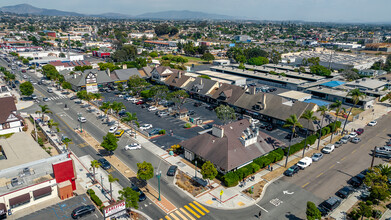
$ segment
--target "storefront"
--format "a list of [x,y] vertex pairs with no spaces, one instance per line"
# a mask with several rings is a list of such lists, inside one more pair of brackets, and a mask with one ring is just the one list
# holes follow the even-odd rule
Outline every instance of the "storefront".
[[22,195],[9,199],[9,204],[11,209],[14,208],[21,206],[30,202],[30,195],[31,194],[27,193]]
[[51,186],[49,186],[33,191],[33,195],[34,199],[35,200],[48,196],[50,196],[52,192],[52,190]]
[[4,203],[0,203],[0,219],[6,219],[7,217],[7,212],[6,205]]
[[118,202],[108,206],[103,209],[103,212],[105,219],[113,219],[125,216],[128,216],[126,209],[126,204],[124,200],[122,201],[118,201]]

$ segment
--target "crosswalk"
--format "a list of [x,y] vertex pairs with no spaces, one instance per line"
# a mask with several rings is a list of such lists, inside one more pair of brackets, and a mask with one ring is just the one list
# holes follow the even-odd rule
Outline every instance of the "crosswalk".
[[206,208],[196,201],[194,201],[168,214],[162,218],[159,219],[162,220],[195,220],[204,216],[210,212],[210,211],[206,209]]
[[47,99],[53,101],[56,100],[64,99],[68,98],[68,96],[62,95],[60,96],[47,97],[49,98]]

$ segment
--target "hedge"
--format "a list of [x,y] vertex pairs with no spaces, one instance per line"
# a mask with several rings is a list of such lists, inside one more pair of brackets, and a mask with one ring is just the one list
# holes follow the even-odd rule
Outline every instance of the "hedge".
[[[253,160],[253,162],[235,171],[232,171],[224,175],[220,173],[215,177],[224,182],[227,187],[236,186],[239,181],[256,172],[262,168],[264,168],[269,165],[278,161],[282,160],[284,156],[288,154],[288,146],[284,149],[279,148],[270,152],[266,155],[260,157]],[[300,142],[292,145],[291,144],[289,155],[291,155],[301,150],[305,147],[305,139]],[[319,136],[319,131],[314,134],[307,137],[307,144],[313,145],[317,140]],[[326,135],[333,131],[334,122],[325,127],[321,129],[322,136]],[[336,125],[336,129],[341,127],[341,122],[337,120]]]
[[95,196],[95,193],[93,189],[88,189],[87,192],[88,195],[90,195],[94,194]]
[[90,196],[92,200],[97,206],[101,206],[102,204],[102,202],[99,197],[94,194],[91,194]]

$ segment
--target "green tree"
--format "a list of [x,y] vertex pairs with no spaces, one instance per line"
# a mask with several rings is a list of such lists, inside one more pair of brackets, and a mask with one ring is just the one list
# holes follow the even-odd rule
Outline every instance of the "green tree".
[[210,186],[210,180],[212,180],[216,177],[218,173],[217,170],[214,165],[210,161],[206,161],[202,166],[201,168],[201,172],[203,179],[207,179]]
[[107,115],[109,110],[111,110],[111,108],[112,104],[109,102],[104,102],[100,107],[101,110],[104,111],[105,115]]
[[308,201],[307,204],[306,214],[307,216],[307,220],[320,220],[322,216],[321,217],[321,213],[314,203],[310,201]]
[[160,24],[155,27],[154,30],[156,34],[157,35],[159,36],[169,34],[170,30],[170,26],[169,28],[168,24],[163,23],[165,24]]
[[169,92],[169,88],[168,90],[167,86],[161,85],[153,85],[155,86],[151,87],[150,92],[155,103],[156,104],[158,104],[158,102],[166,98]]
[[303,158],[305,154],[305,150],[307,146],[307,140],[309,127],[311,122],[316,121],[314,120],[318,120],[318,118],[314,115],[314,111],[308,110],[306,110],[301,116],[300,118],[306,119],[307,121],[307,127],[306,131],[305,142],[303,150],[303,154],[302,156]]
[[358,218],[360,215],[362,220],[364,216],[368,218],[372,216],[372,208],[364,202],[360,202],[359,205],[358,209],[357,210],[357,214],[359,215]]
[[290,115],[290,117],[286,119],[285,124],[284,123],[283,127],[290,127],[292,128],[291,133],[289,144],[288,153],[287,151],[285,166],[286,167],[288,162],[288,158],[290,153],[291,144],[293,136],[294,137],[296,130],[297,127],[302,128],[302,126],[299,122],[296,115],[294,114],[292,115]]
[[63,81],[61,85],[63,89],[67,89],[71,90],[72,89],[72,85],[68,82],[64,81],[64,83]]
[[32,84],[30,84],[32,83],[28,81],[26,82],[25,82],[21,84],[20,85],[19,89],[20,89],[22,95],[27,96],[31,96],[33,94],[34,90],[34,88]]
[[277,51],[273,49],[271,53],[269,55],[270,61],[274,64],[278,64],[281,59],[281,54]]
[[146,87],[150,85],[145,79],[141,78],[138,76],[131,76],[128,81],[127,84],[128,84],[128,88],[135,93],[136,96],[139,96],[141,91],[143,91]]
[[214,55],[208,52],[206,53],[204,53],[201,57],[201,59],[207,61],[208,63],[213,60],[215,59]]
[[61,52],[59,55],[59,57],[63,58],[66,57],[64,53]]
[[345,79],[345,80],[349,81],[353,81],[360,78],[360,76],[355,72],[351,70],[344,70],[342,73],[342,74]]
[[227,105],[220,105],[215,109],[216,115],[219,119],[223,121],[223,124],[225,124],[230,121],[236,119],[235,110],[231,107]]
[[[126,116],[121,118],[121,121],[127,123],[127,124],[130,123],[132,125],[131,128],[133,131],[133,125],[135,121],[137,125],[138,122],[137,121],[138,119],[136,115],[136,113],[132,113],[126,112]],[[134,131],[134,134],[136,138],[136,131]]]
[[387,173],[389,176],[390,172],[390,168],[387,166],[377,166],[372,169],[373,172],[369,172],[366,174],[364,182],[366,186],[368,186],[370,190],[370,196],[372,199],[385,200],[389,198],[390,196],[389,185],[387,184],[388,180],[388,178]]
[[331,135],[330,142],[330,144],[333,138],[333,134],[335,133],[336,127],[335,129],[336,123],[338,120],[338,116],[340,112],[342,106],[342,102],[343,101],[337,100],[332,104],[330,106],[331,109],[335,109],[336,113],[335,122],[334,120],[333,127],[333,131]]
[[362,99],[366,97],[367,96],[363,93],[357,88],[348,92],[347,96],[351,97],[351,98],[353,102],[353,107],[351,108],[350,109],[348,114],[345,120],[344,125],[342,132],[343,133],[344,133],[347,122],[352,110]]
[[310,67],[310,69],[311,73],[322,76],[329,76],[331,75],[331,71],[325,67],[320,65],[314,65]]
[[189,96],[187,92],[183,90],[179,90],[172,92],[168,94],[167,98],[175,103],[176,106],[178,110],[182,108],[181,107],[184,103],[185,101]]
[[265,57],[252,57],[254,58],[250,58],[248,61],[248,64],[253,65],[260,66],[266,64],[270,63],[269,62],[269,60]]
[[130,187],[126,187],[121,190],[119,190],[119,194],[120,194],[119,198],[120,200],[124,200],[126,205],[126,208],[133,208],[138,209],[139,193],[135,191],[131,188]]
[[309,65],[314,66],[319,65],[320,59],[319,57],[312,57],[307,59],[308,64],[311,64]]
[[117,141],[118,143],[118,139],[115,136],[115,135],[111,133],[107,133],[107,135],[103,137],[103,142],[101,144],[102,147],[109,152],[111,156],[115,150],[116,150],[118,146]]
[[115,178],[110,174],[109,173],[108,180],[110,184],[110,193],[111,201],[113,201],[113,200],[112,191],[113,193],[112,188],[112,183],[115,182],[116,182],[120,179],[116,178]]
[[39,105],[41,109],[41,111],[36,111],[36,113],[41,113],[42,119],[43,122],[44,120],[44,115],[47,114],[52,113],[47,105]]
[[62,140],[62,141],[66,146],[67,150],[69,146],[69,145],[72,141],[72,140],[67,137]]
[[92,160],[90,166],[92,167],[93,171],[94,182],[96,182],[95,171],[96,168],[99,168],[100,164],[101,165],[97,160],[93,160],[93,162]]
[[211,78],[207,75],[201,75],[197,77],[202,78],[203,78],[211,80]]
[[245,55],[248,60],[253,58],[262,57],[268,57],[268,53],[264,50],[260,49],[262,48],[257,47],[253,47],[253,48],[246,49],[244,52]]
[[138,179],[146,181],[154,177],[154,169],[151,163],[145,161],[142,163],[137,163],[138,170],[137,173],[137,177]]
[[60,75],[57,70],[53,65],[49,64],[42,66],[42,71],[45,76],[51,80],[58,80],[60,76]]
[[158,57],[158,53],[155,51],[152,52],[148,55],[153,58],[154,58]]
[[318,140],[317,149],[319,149],[320,141],[322,135],[320,134],[322,134],[321,130],[322,132],[324,118],[327,113],[328,110],[329,112],[329,109],[325,106],[320,106],[318,110],[317,111],[317,112],[321,112],[321,116],[322,116],[319,132]]

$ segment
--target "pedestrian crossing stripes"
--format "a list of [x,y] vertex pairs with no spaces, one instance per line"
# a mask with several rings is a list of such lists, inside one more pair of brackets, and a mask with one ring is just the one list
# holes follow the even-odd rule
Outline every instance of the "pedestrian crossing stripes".
[[68,98],[68,97],[64,95],[62,96],[58,96],[48,97],[49,100],[56,100]]
[[160,218],[160,220],[195,220],[204,216],[210,211],[205,208],[205,207],[196,201],[193,201],[193,202],[186,205],[182,208],[180,208],[170,213],[163,218]]

